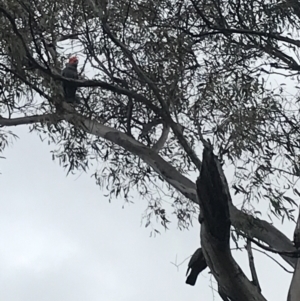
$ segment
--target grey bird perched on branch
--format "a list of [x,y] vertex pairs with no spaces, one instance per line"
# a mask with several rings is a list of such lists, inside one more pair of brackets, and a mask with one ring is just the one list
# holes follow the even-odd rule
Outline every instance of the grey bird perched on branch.
[[[69,63],[67,63],[65,68],[64,68],[62,72],[62,76],[72,79],[76,79],[76,81],[79,77],[77,69],[78,63],[78,58],[74,56],[69,59]],[[67,102],[73,103],[77,102],[76,96],[77,86],[76,84],[72,83],[63,82],[63,85],[64,95]]]
[[191,258],[188,265],[187,274],[190,272],[186,280],[186,284],[188,284],[194,286],[196,282],[198,276],[207,266],[207,264],[205,260],[204,255],[202,251],[202,248],[198,248],[194,253]]

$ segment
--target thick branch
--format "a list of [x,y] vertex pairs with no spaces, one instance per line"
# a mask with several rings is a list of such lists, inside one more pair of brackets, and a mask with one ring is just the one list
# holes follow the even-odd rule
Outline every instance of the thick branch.
[[230,218],[228,205],[231,201],[228,185],[220,164],[211,149],[205,148],[203,153],[202,168],[197,183],[197,192],[199,200],[200,210],[203,220],[201,226],[201,245],[207,263],[212,273],[216,279],[221,292],[223,296],[227,296],[231,300],[238,301],[242,300],[247,301],[265,301],[266,299],[261,295],[256,286],[251,283],[231,255],[229,242],[230,234]]
[[161,135],[157,142],[153,145],[152,149],[157,152],[158,152],[162,149],[168,138],[168,137],[170,130],[170,126],[166,124],[163,124],[163,130]]
[[172,165],[167,162],[157,154],[157,152],[142,144],[131,137],[117,130],[101,124],[96,121],[85,118],[79,115],[73,116],[76,114],[68,114],[64,118],[75,126],[80,128],[89,133],[108,140],[120,146],[139,157],[150,166],[170,184],[188,198],[195,201],[196,203],[195,184],[176,170]]
[[249,262],[249,265],[252,277],[252,281],[253,283],[259,290],[261,293],[261,288],[259,282],[256,270],[254,262],[254,258],[251,245],[251,242],[248,238],[246,248],[247,250]]
[[59,117],[55,114],[45,114],[43,115],[36,115],[24,117],[16,118],[12,119],[8,118],[4,118],[0,116],[0,125],[1,127],[6,126],[15,126],[27,124],[42,123],[49,122],[54,123],[59,121],[63,119]]
[[157,142],[153,145],[152,149],[158,152],[162,149],[167,140],[170,131],[170,127],[169,125],[164,123],[162,119],[154,119],[153,121],[143,125],[142,134],[140,135],[145,136],[146,136],[151,129],[159,124],[163,124],[163,128],[162,133],[160,137]]

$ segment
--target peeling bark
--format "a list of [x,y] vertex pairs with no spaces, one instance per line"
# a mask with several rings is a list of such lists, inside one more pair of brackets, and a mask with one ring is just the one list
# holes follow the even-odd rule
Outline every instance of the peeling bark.
[[220,294],[223,299],[228,298],[233,301],[264,301],[266,300],[260,293],[256,286],[251,283],[231,255],[229,242],[230,236],[230,213],[228,203],[232,203],[227,182],[219,162],[210,149],[205,148],[203,154],[202,168],[197,183],[197,191],[202,219],[201,230],[201,245],[207,264],[218,283]]

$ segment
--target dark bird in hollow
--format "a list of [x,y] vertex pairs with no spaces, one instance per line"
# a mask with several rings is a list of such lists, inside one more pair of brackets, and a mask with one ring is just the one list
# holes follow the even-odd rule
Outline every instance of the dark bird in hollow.
[[[76,79],[76,80],[79,78],[77,69],[78,63],[78,58],[74,56],[69,59],[69,60],[62,72],[62,76],[67,77],[65,78]],[[77,85],[73,83],[71,83],[63,82],[63,89],[65,98],[67,102],[76,102],[76,97]]]
[[189,274],[186,280],[186,284],[193,286],[195,285],[198,275],[207,267],[207,263],[206,263],[202,249],[203,248],[198,248],[194,253],[191,258],[189,262],[187,271],[186,276],[189,272]]

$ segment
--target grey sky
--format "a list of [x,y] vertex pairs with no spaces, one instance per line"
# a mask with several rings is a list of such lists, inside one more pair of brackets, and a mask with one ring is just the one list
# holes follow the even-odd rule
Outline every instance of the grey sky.
[[[122,210],[123,200],[115,200],[111,204],[87,174],[66,177],[63,168],[51,160],[50,147],[45,143],[41,143],[36,134],[28,134],[26,126],[15,130],[21,139],[5,151],[6,160],[0,160],[0,192],[0,301],[75,301],[84,300],[88,301],[101,300],[126,301],[183,300],[220,300],[216,292],[214,296],[210,287],[211,276],[206,272],[201,275],[195,287],[187,286],[185,282],[186,262],[178,270],[169,262],[180,262],[193,253],[199,245],[199,226],[196,221],[190,231],[178,231],[174,222],[170,231],[164,232],[154,238],[149,237],[150,230],[141,225],[141,216],[146,206],[145,202],[135,198],[135,204],[127,205]],[[291,275],[284,272],[278,266],[265,256],[254,252],[255,258],[264,296],[271,301],[285,300]],[[244,253],[238,252],[236,258],[248,275],[248,263]],[[283,229],[290,238],[295,225],[288,222]],[[289,270],[293,269],[284,264]]]

